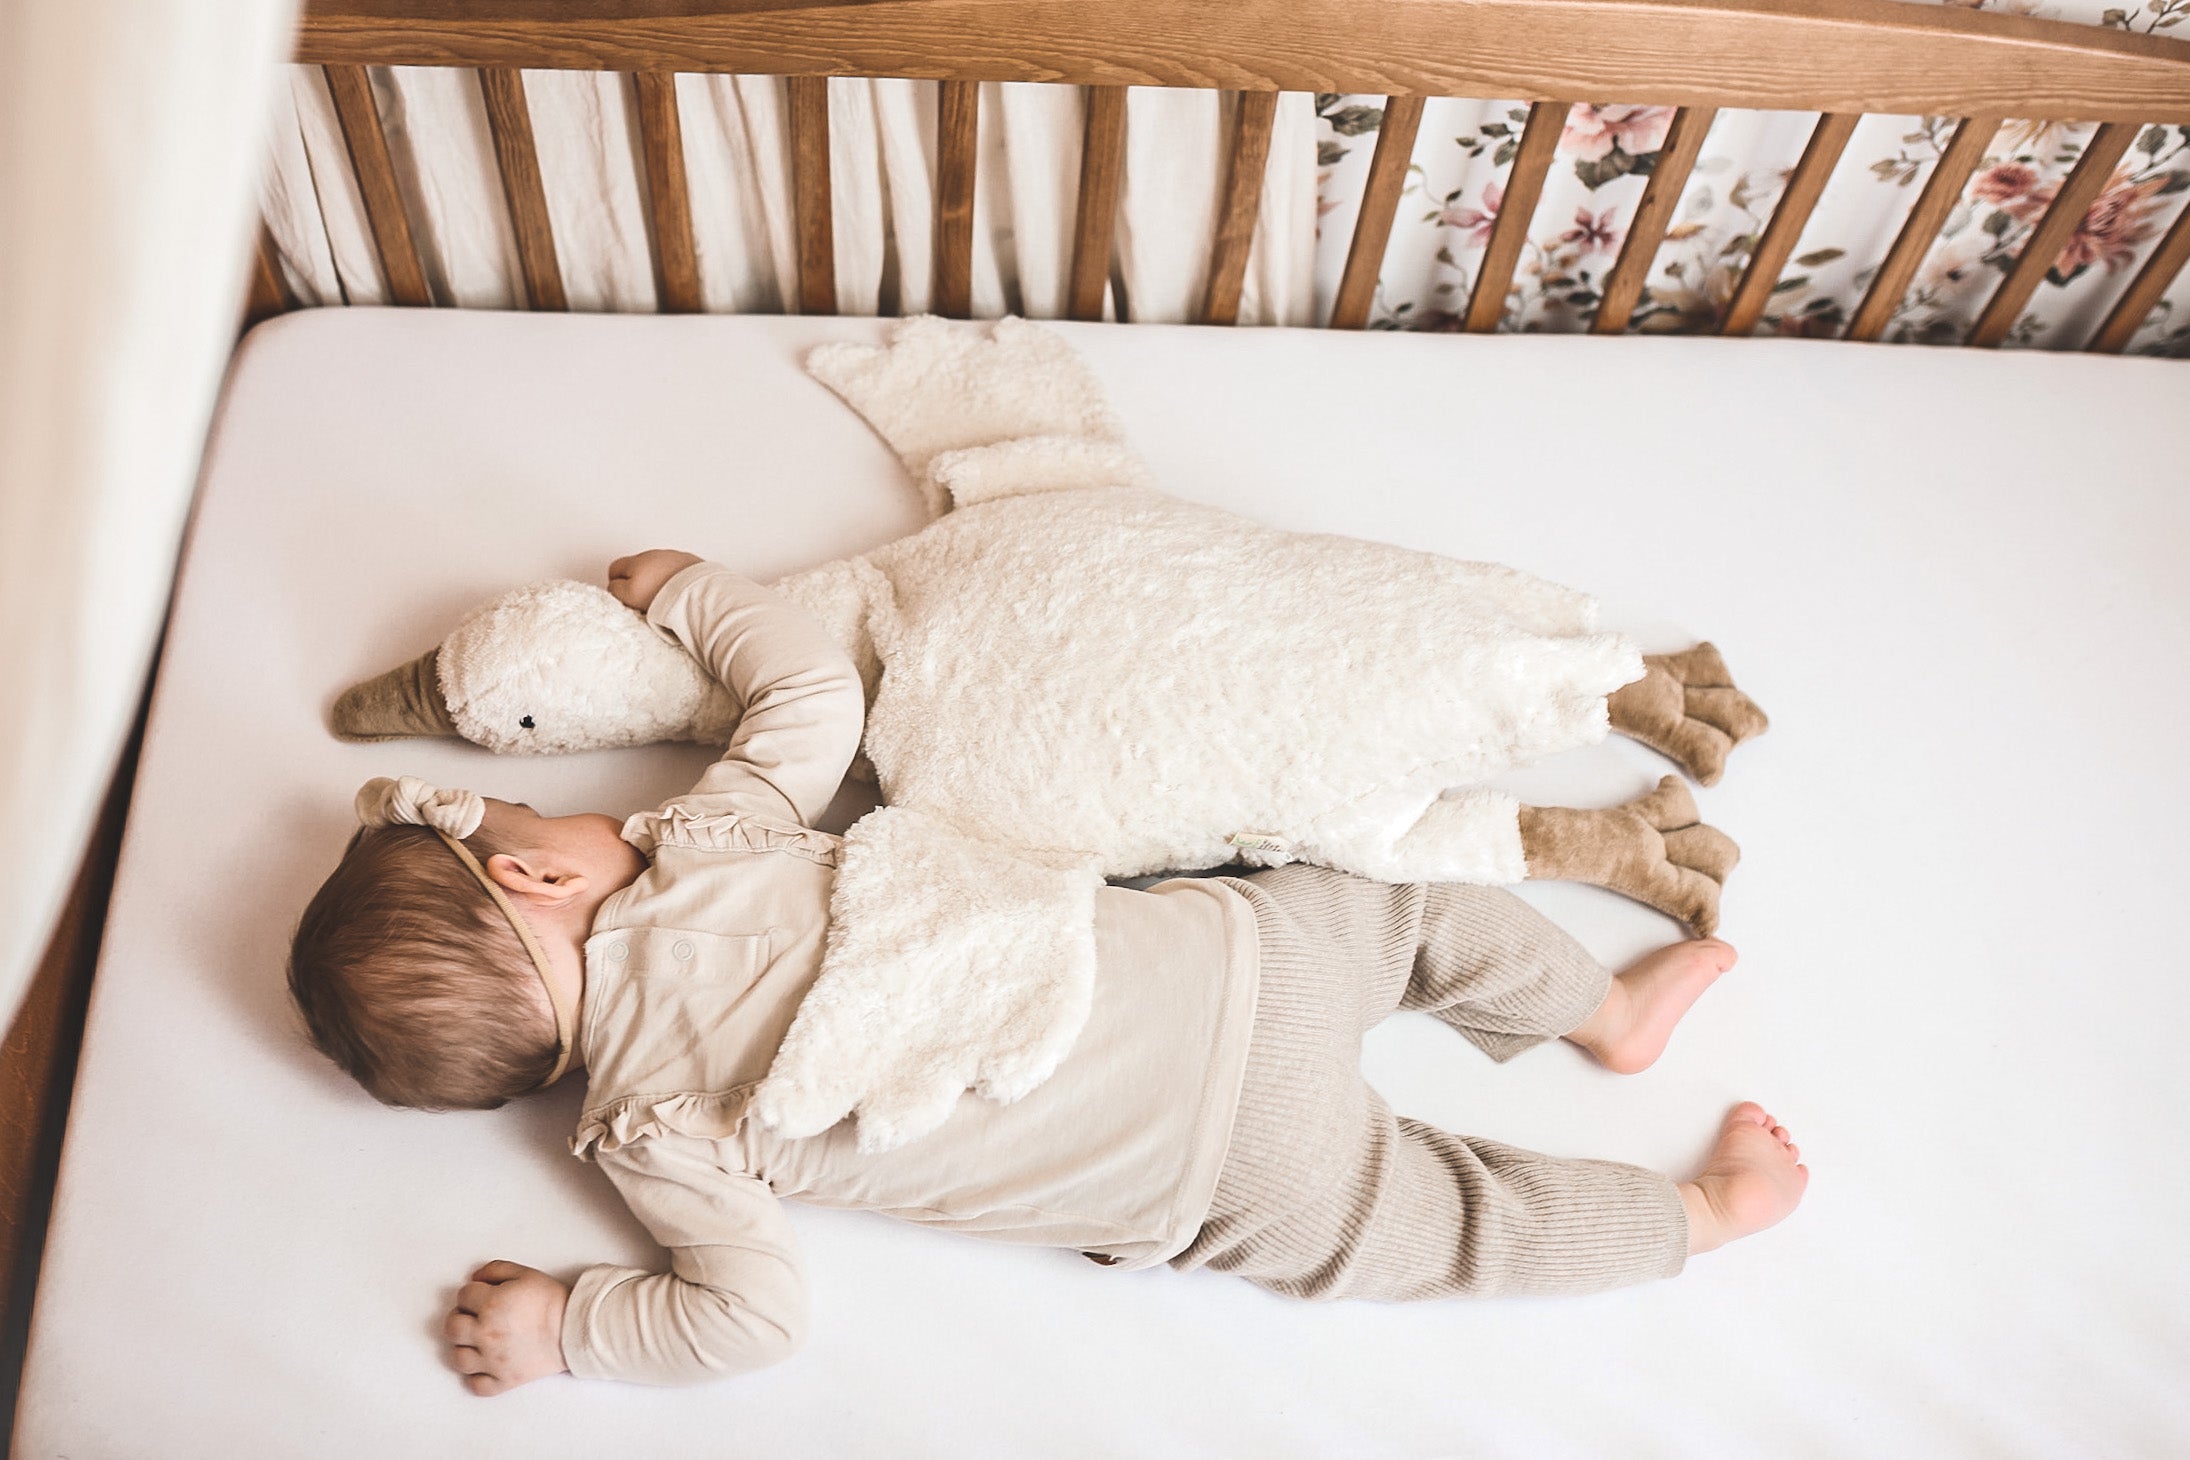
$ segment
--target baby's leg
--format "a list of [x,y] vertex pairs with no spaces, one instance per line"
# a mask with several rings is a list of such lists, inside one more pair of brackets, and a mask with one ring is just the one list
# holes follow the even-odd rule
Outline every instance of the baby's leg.
[[1673,1275],[1691,1252],[1692,1227],[1681,1189],[1663,1175],[1621,1163],[1555,1158],[1449,1133],[1394,1114],[1355,1074],[1344,1120],[1327,1123],[1307,1142],[1298,1131],[1272,1131],[1243,1116],[1220,1178],[1214,1208],[1195,1242],[1174,1264],[1213,1267],[1295,1298],[1409,1300],[1447,1297],[1590,1292]]
[[[1414,968],[1443,960],[1422,958],[1425,920],[1442,942],[1471,922],[1513,923],[1513,914],[1474,912],[1447,897],[1458,889],[1378,884],[1297,865],[1232,880],[1254,909],[1261,950],[1261,986],[1232,1135],[1204,1226],[1174,1266],[1212,1266],[1300,1296],[1426,1297],[1468,1292],[1565,1292],[1607,1287],[1676,1272],[1689,1253],[1782,1217],[1798,1196],[1767,1162],[1795,1156],[1753,1106],[1735,1111],[1705,1174],[1686,1188],[1637,1166],[1539,1156],[1398,1119],[1359,1073],[1360,1035],[1393,1007],[1452,977],[1429,972],[1417,991]],[[1601,997],[1608,982],[1603,970],[1557,945],[1542,961]],[[1526,980],[1487,1002],[1510,1009]]]
[[1266,987],[1287,970],[1312,970],[1322,998],[1352,1040],[1400,1008],[1431,1012],[1499,1060],[1574,1029],[1605,1004],[1611,975],[1563,931],[1505,890],[1468,884],[1380,882],[1305,863],[1253,873],[1234,882],[1255,906]]
[[1735,950],[1714,938],[1670,944],[1611,977],[1577,942],[1523,901],[1502,889],[1454,885],[1427,885],[1420,950],[1401,1007],[1430,1012],[1501,1061],[1555,1034],[1567,1038],[1619,1074],[1646,1069],[1662,1052],[1677,1022],[1702,992],[1735,961]]
[[[1460,1292],[1580,1291],[1676,1272],[1689,1250],[1690,1224],[1682,1194],[1669,1179],[1631,1166],[1540,1157],[1398,1119],[1359,1075],[1360,1035],[1414,992],[1429,905],[1436,895],[1441,938],[1465,920],[1434,888],[1378,884],[1309,866],[1290,866],[1234,880],[1254,909],[1261,950],[1261,985],[1236,1117],[1210,1210],[1196,1239],[1173,1263],[1182,1267],[1213,1266],[1301,1296],[1427,1297]],[[1601,1001],[1608,976],[1576,950],[1546,957],[1584,985],[1583,1012]],[[1511,1011],[1528,1003],[1524,979],[1488,1002]]]
[[1568,934],[1509,891],[1466,884],[1385,884],[1319,866],[1297,864],[1255,873],[1236,882],[1254,905],[1266,963],[1316,967],[1329,984],[1326,994],[1350,1033],[1358,1036],[1398,1008],[1429,1012],[1500,1062],[1551,1038],[1566,1037],[1617,1073],[1633,1073],[1654,1063],[1686,1009],[1736,958],[1732,947],[1713,938],[1674,944],[1647,956],[1614,977]]
[[1502,1063],[1527,1048],[1573,1031],[1606,1004],[1613,978],[1578,942],[1522,900],[1504,889],[1458,884],[1424,884],[1419,887],[1420,911],[1408,980],[1396,1006],[1433,1015]]

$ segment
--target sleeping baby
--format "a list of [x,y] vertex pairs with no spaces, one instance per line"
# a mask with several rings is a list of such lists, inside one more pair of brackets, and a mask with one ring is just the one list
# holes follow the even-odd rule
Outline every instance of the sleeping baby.
[[542,816],[530,807],[405,779],[372,781],[358,795],[361,828],[299,922],[288,980],[315,1044],[382,1102],[421,1109],[492,1108],[583,1067],[590,1087],[572,1149],[598,1163],[670,1258],[666,1273],[596,1265],[570,1285],[510,1261],[487,1262],[460,1290],[443,1334],[471,1392],[492,1395],[553,1373],[676,1384],[752,1370],[792,1353],[807,1325],[799,1258],[781,1198],[875,1211],[964,1232],[1078,1250],[1101,1264],[1216,1268],[1293,1297],[1386,1299],[1593,1291],[1679,1272],[1687,1257],[1772,1225],[1795,1209],[1809,1176],[1787,1131],[1755,1103],[1732,1109],[1702,1174],[1685,1183],[1627,1164],[1545,1157],[1395,1116],[1358,1071],[1362,1035],[1395,1009],[1426,1010],[1498,1061],[1560,1037],[1622,1074],[1651,1065],[1687,1008],[1736,958],[1715,938],[1674,943],[1614,975],[1508,891],[1466,884],[1385,884],[1310,865],[1097,891],[1095,1002],[1069,1054],[1045,1082],[1013,1103],[962,1099],[940,1129],[884,1152],[862,1150],[851,1120],[801,1140],[777,1135],[749,1107],[822,964],[840,839],[813,828],[859,748],[865,707],[859,673],[817,619],[765,587],[687,554],[653,550],[611,564],[609,590],[711,669],[744,708],[726,752],[689,792],[620,824],[608,815]]

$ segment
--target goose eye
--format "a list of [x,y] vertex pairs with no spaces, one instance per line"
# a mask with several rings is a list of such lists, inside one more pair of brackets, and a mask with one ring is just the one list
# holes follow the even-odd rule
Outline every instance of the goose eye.
[[526,714],[519,722],[521,727],[529,730],[535,728],[535,723],[532,716]]

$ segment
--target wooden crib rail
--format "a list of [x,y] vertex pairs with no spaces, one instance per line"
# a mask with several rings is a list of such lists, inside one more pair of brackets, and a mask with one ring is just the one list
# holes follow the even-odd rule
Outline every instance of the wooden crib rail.
[[309,0],[296,56],[310,63],[728,72],[1464,96],[1548,100],[1596,98],[1671,105],[2190,123],[2190,46],[2142,35],[1892,0],[1144,0],[361,0]]
[[[1845,332],[1851,340],[1882,335],[2003,117],[2104,124],[1971,331],[1970,345],[1999,343],[2143,126],[2190,123],[2190,42],[1890,0],[1081,0],[308,0],[296,59],[324,66],[394,302],[429,302],[364,67],[387,64],[478,67],[532,307],[563,308],[562,286],[525,108],[521,68],[610,69],[634,73],[660,309],[696,311],[701,300],[674,95],[676,71],[783,75],[787,98],[801,312],[834,312],[836,295],[828,142],[828,76],[938,78],[934,310],[969,314],[980,81],[1048,81],[1084,87],[1086,116],[1066,315],[1089,320],[1103,315],[1124,166],[1128,85],[1223,89],[1237,93],[1200,318],[1236,322],[1279,90],[1384,93],[1384,118],[1329,326],[1365,326],[1426,96],[1517,98],[1533,103],[1464,319],[1469,331],[1496,330],[1569,105],[1581,99],[1676,105],[1680,111],[1597,308],[1595,333],[1624,332],[1717,110],[1795,108],[1822,115],[1719,325],[1723,334],[1753,331],[1858,120],[1871,113],[1958,118],[1958,128]],[[2121,350],[2185,264],[2190,235],[2178,220],[2086,348]]]

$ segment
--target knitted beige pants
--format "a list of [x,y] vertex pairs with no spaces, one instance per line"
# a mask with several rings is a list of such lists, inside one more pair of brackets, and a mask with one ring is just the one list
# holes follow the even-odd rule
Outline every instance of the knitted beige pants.
[[1578,1026],[1603,1002],[1610,975],[1567,935],[1503,889],[1451,884],[1386,885],[1318,867],[1292,865],[1225,880],[1251,900],[1261,941],[1261,984],[1238,1114],[1209,1215],[1174,1267],[1209,1266],[1294,1297],[1408,1299],[1463,1295],[1587,1292],[1674,1274],[1686,1261],[1688,1226],[1675,1183],[1662,1175],[1622,1163],[1547,1157],[1396,1117],[1358,1071],[1361,1036],[1396,1009],[1426,1010],[1500,1061]]

